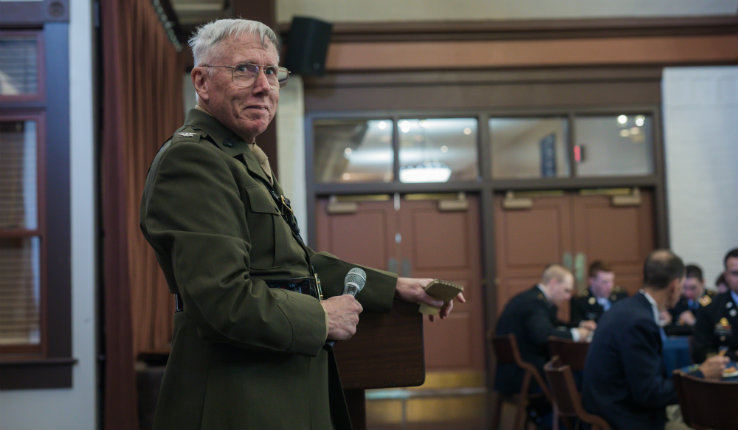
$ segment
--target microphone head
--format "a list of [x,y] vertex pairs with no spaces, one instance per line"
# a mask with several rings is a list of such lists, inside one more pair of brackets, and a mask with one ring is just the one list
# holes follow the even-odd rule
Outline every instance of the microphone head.
[[365,285],[366,281],[366,274],[364,270],[355,266],[354,268],[350,269],[345,277],[344,282],[344,294],[350,294],[354,296],[360,292]]

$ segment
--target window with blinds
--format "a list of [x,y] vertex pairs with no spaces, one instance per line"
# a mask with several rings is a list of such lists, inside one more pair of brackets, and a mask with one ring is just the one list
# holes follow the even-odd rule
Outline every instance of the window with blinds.
[[37,120],[31,119],[10,120],[0,117],[0,352],[12,346],[38,346],[41,342],[41,298],[42,236],[39,228],[38,187],[38,143]]
[[30,94],[34,94],[38,92],[38,61],[37,38],[33,35],[24,36],[20,35],[17,36],[8,36],[0,37],[0,96],[8,96]]

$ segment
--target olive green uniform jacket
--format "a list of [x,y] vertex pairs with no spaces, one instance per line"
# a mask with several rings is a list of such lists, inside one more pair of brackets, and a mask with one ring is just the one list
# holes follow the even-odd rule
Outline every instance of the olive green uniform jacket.
[[[342,294],[344,276],[354,265],[304,247],[295,237],[263,180],[268,178],[245,142],[203,111],[190,110],[186,122],[159,151],[149,170],[141,206],[141,230],[154,249],[171,291],[181,296],[184,310],[175,313],[171,351],[158,400],[154,421],[154,428],[322,429],[347,427],[345,403],[336,381],[332,352],[324,347],[327,331],[324,310],[316,297],[267,286],[264,280],[310,277],[310,262],[321,280],[325,297]],[[389,312],[394,295],[396,275],[366,268],[367,286],[357,297],[365,311]],[[281,186],[274,180],[274,191],[282,196]]]

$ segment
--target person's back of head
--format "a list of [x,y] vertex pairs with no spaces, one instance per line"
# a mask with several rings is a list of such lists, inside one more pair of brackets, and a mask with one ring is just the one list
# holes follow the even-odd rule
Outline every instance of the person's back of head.
[[668,287],[675,279],[679,280],[684,276],[685,270],[685,266],[681,258],[669,250],[665,249],[658,249],[651,252],[645,260],[643,272],[644,280],[644,287],[656,290],[662,290]]
[[715,288],[718,294],[719,293],[724,293],[728,291],[729,290],[727,282],[725,278],[724,273],[720,273],[716,279],[715,282]]
[[554,281],[562,281],[566,279],[567,275],[571,276],[571,272],[565,267],[561,265],[557,264],[549,264],[544,270],[541,277],[541,282],[543,285],[547,285]]
[[558,306],[565,302],[570,300],[573,289],[573,277],[571,273],[566,267],[556,264],[550,264],[543,272],[541,279],[541,284],[546,292],[547,300],[552,304]]

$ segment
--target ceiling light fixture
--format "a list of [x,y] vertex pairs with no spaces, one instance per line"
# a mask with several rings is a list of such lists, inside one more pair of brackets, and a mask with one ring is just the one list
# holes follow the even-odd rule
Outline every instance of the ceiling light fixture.
[[451,170],[449,166],[444,163],[436,161],[426,161],[420,164],[401,167],[399,174],[401,183],[430,183],[447,182],[451,174]]

